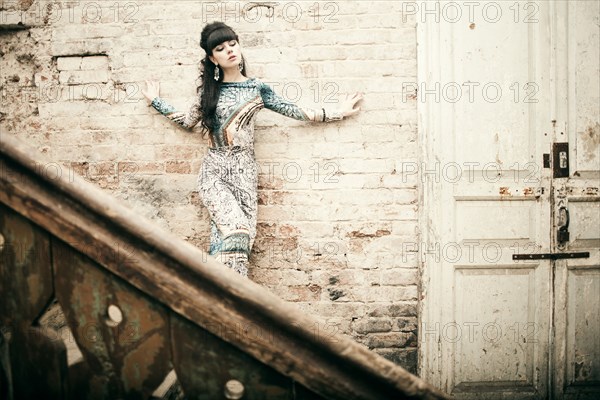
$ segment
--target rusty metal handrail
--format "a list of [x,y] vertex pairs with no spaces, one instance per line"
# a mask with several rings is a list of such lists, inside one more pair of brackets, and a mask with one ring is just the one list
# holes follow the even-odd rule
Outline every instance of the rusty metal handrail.
[[[328,340],[318,337],[311,328],[320,322],[317,318],[304,314],[294,305],[284,301],[257,284],[234,273],[199,249],[137,214],[101,189],[77,176],[47,176],[40,167],[51,162],[35,151],[13,137],[4,134],[0,139],[0,201],[89,257],[109,271],[160,302],[175,312],[232,344],[253,357],[325,397],[342,399],[447,398],[445,394],[388,360],[343,335],[334,335]],[[221,328],[234,331],[239,325],[268,330],[268,336],[277,340],[249,340],[241,335],[223,335]],[[114,257],[123,252],[123,247],[128,249],[129,256]],[[92,248],[85,243],[95,243]]]

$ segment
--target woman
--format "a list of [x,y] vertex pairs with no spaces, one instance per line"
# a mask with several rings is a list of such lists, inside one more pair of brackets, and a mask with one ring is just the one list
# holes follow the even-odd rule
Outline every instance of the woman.
[[159,86],[157,82],[147,81],[147,90],[141,91],[155,109],[183,128],[190,130],[201,121],[202,130],[208,138],[209,148],[203,160],[199,176],[199,194],[211,217],[210,254],[217,257],[230,268],[247,277],[249,256],[256,234],[257,194],[257,165],[253,150],[255,116],[260,109],[267,108],[297,120],[321,122],[337,121],[360,111],[356,104],[363,96],[355,94],[347,98],[338,110],[317,109],[300,107],[281,98],[267,85],[255,78],[248,78],[238,36],[230,27],[221,22],[213,22],[205,26],[201,34],[200,45],[207,55],[202,61],[203,72],[197,98],[187,113],[179,112],[159,96]]

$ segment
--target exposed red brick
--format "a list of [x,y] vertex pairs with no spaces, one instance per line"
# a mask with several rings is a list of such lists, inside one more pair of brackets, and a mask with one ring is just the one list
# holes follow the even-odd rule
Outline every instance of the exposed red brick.
[[166,161],[165,164],[165,171],[168,173],[191,174],[191,166],[190,162],[186,161]]

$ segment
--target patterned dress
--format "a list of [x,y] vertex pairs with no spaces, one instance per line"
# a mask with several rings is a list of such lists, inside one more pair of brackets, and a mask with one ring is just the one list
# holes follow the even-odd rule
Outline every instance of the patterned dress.
[[[266,84],[255,78],[251,78],[243,82],[222,82],[216,111],[217,121],[216,125],[208,136],[209,148],[203,160],[198,178],[199,194],[211,217],[210,254],[243,276],[247,276],[249,255],[256,235],[257,195],[258,168],[254,153],[254,122],[258,111],[264,107],[296,120],[325,122],[342,119],[338,112],[328,112],[324,109],[303,108],[280,97]],[[157,111],[185,129],[190,130],[200,122],[200,96],[191,106],[187,113],[179,112],[161,97],[155,97],[151,104]]]

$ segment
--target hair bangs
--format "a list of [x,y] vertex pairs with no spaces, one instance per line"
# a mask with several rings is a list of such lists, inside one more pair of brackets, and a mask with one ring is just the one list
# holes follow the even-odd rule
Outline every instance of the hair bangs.
[[223,27],[212,32],[209,37],[207,41],[207,48],[211,51],[220,44],[227,41],[234,40],[238,41],[238,37],[236,33],[232,29],[228,27]]

